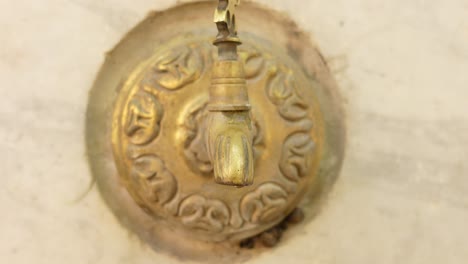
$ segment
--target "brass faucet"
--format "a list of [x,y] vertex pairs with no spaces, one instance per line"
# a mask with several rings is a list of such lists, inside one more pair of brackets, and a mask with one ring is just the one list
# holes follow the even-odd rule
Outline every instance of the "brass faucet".
[[251,185],[253,181],[254,168],[253,163],[253,132],[250,111],[250,106],[243,63],[239,60],[237,49],[241,42],[237,35],[235,9],[239,4],[241,0],[220,0],[215,12],[214,20],[219,31],[214,44],[218,49],[218,57],[213,66],[208,109],[210,111],[207,124],[206,137],[207,150],[214,169],[215,183],[240,187]]

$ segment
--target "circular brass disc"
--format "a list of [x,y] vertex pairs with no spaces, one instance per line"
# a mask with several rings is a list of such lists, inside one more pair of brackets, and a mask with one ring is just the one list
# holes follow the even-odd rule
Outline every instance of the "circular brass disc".
[[[200,257],[210,249],[217,248],[224,253],[235,242],[258,234],[277,224],[300,203],[304,196],[315,198],[333,182],[341,163],[343,148],[343,126],[340,119],[341,113],[336,101],[333,81],[319,53],[293,25],[282,17],[251,4],[245,4],[239,11],[240,35],[244,43],[238,50],[245,65],[255,130],[254,144],[255,158],[255,182],[251,187],[237,188],[216,184],[213,179],[213,169],[206,151],[204,135],[211,67],[216,56],[216,50],[211,44],[216,29],[209,19],[214,8],[213,3],[202,2],[184,5],[159,14],[153,14],[131,31],[109,55],[98,76],[90,97],[87,125],[87,141],[92,169],[104,197],[119,218],[146,241],[158,248],[163,248],[183,256]],[[318,199],[305,199],[310,202]]]

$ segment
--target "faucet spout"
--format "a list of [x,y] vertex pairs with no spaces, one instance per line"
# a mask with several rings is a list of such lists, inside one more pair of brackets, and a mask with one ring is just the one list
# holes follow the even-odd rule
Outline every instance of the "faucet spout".
[[250,115],[248,111],[227,111],[225,112],[214,112],[210,113],[208,124],[210,124],[209,130],[207,134],[208,152],[213,164],[215,178],[215,182],[220,184],[241,187],[253,184],[253,164],[252,131]]
[[215,20],[218,30],[218,34],[214,44],[218,49],[218,59],[214,64],[212,72],[209,103],[208,108],[210,112],[207,125],[206,142],[208,153],[213,165],[216,183],[241,187],[251,185],[253,181],[253,132],[250,114],[250,106],[243,63],[238,59],[237,46],[241,44],[237,34],[235,23],[235,7],[239,4],[240,0],[219,0],[219,4],[215,12]]

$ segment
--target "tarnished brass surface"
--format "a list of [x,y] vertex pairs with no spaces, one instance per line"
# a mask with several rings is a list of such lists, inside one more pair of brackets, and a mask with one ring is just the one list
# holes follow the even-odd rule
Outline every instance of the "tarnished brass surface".
[[[209,36],[197,35],[169,40],[167,49],[163,48],[133,70],[119,93],[119,98],[114,108],[113,140],[114,152],[120,175],[126,187],[140,206],[180,228],[197,234],[202,240],[219,241],[231,238],[244,238],[261,231],[279,221],[294,208],[307,189],[317,171],[318,159],[322,152],[323,130],[321,114],[313,102],[313,91],[305,76],[300,70],[294,71],[293,61],[284,62],[275,59],[272,52],[256,47],[252,40],[246,40],[246,44],[240,47],[240,53],[247,57],[257,54],[259,62],[252,65],[246,60],[246,67],[256,73],[248,77],[249,94],[252,99],[253,118],[257,129],[255,139],[257,151],[255,157],[256,177],[252,186],[240,189],[219,186],[213,182],[213,169],[224,170],[211,164],[207,147],[201,138],[215,133],[214,137],[224,133],[236,133],[239,122],[248,122],[243,112],[230,112],[227,118],[224,113],[214,116],[205,106],[208,102],[212,63],[215,59]],[[193,73],[199,77],[175,90],[162,85],[160,79],[171,78],[182,83],[190,76],[184,73]],[[159,71],[162,60],[166,67],[177,69],[176,73]],[[201,163],[213,168],[202,173],[196,167]],[[222,155],[226,150],[214,149],[215,155]],[[228,142],[217,142],[213,147],[223,146]],[[177,60],[181,53],[186,56],[184,60]]]
[[[235,253],[230,249],[240,241],[263,232],[281,221],[299,205],[315,208],[322,192],[328,188],[337,175],[342,159],[344,135],[340,109],[336,99],[334,83],[321,57],[289,20],[249,3],[240,11],[243,45],[238,48],[239,60],[231,60],[229,66],[213,67],[219,60],[216,48],[212,46],[214,32],[205,14],[214,7],[212,1],[181,6],[161,14],[154,14],[132,31],[109,55],[90,94],[87,125],[88,148],[92,168],[104,197],[121,221],[156,248],[170,251],[180,256],[199,258],[207,253],[229,255]],[[216,104],[231,92],[227,88],[217,95],[216,69],[226,67],[245,76],[250,104],[245,99],[240,100],[247,108],[221,109],[230,103]],[[222,175],[237,175],[228,171],[232,168],[255,169],[253,184],[243,188],[219,185],[214,180],[214,171],[219,170],[219,182],[230,183]],[[226,136],[233,138],[230,143],[241,147],[251,140],[251,159],[245,164],[239,159],[231,166],[213,163],[211,158],[229,161],[229,148],[216,148],[228,144]],[[191,22],[181,19],[191,11]],[[251,139],[242,141],[243,135],[251,135]],[[307,56],[300,56],[293,52],[305,52]],[[238,61],[246,69],[236,68]],[[271,38],[271,32],[275,32],[277,37]],[[233,92],[241,98],[243,93]],[[220,78],[227,71],[221,71]]]
[[218,5],[216,9],[215,8],[214,21],[218,28],[218,34],[215,43],[216,45],[227,40],[230,40],[235,42],[239,42],[237,34],[236,11],[237,6],[240,4],[240,0],[218,0]]

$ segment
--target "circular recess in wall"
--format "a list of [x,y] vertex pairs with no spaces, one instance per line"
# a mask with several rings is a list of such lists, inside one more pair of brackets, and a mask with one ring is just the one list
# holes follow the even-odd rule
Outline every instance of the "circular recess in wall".
[[287,17],[252,3],[242,3],[237,14],[238,28],[243,44],[239,49],[240,58],[244,62],[251,104],[254,129],[255,182],[251,187],[239,188],[218,185],[213,182],[213,169],[205,149],[202,130],[207,114],[208,88],[210,84],[210,72],[217,51],[211,44],[217,31],[211,20],[215,3],[210,1],[183,4],[162,12],[152,13],[126,35],[114,49],[109,52],[89,96],[86,129],[86,141],[91,169],[103,197],[121,223],[157,251],[169,252],[183,259],[222,261],[244,260],[277,244],[284,230],[295,224],[297,229],[314,219],[321,200],[338,176],[344,153],[345,129],[342,110],[335,83],[318,49],[302,31]]

